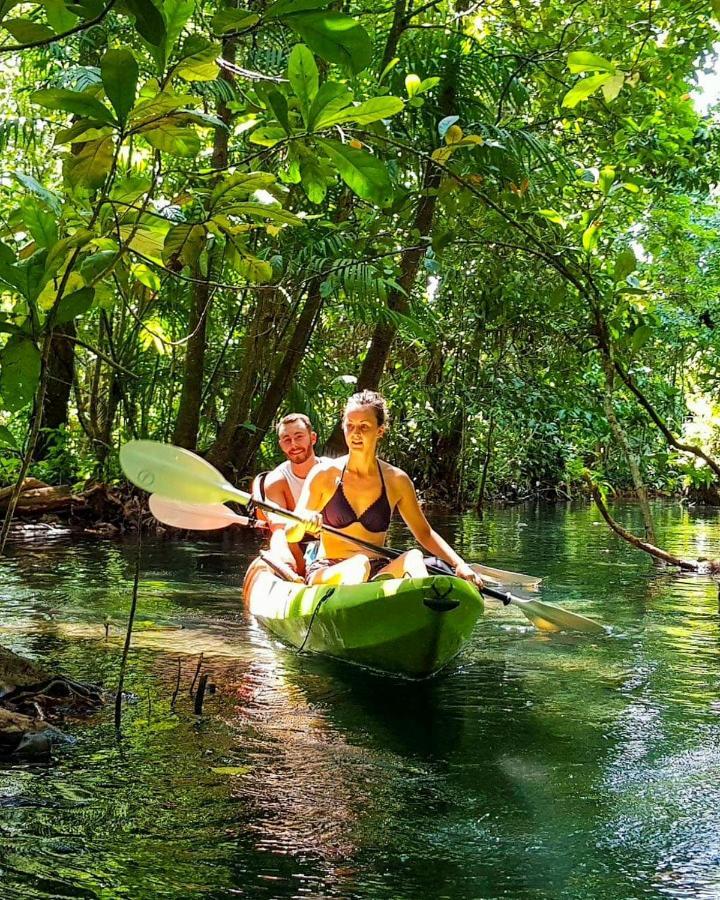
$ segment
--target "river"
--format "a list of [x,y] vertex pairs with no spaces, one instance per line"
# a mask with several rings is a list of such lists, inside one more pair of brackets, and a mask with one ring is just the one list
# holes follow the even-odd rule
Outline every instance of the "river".
[[[422,685],[400,682],[287,650],[244,615],[239,598],[243,571],[259,543],[241,532],[212,541],[144,540],[137,621],[129,663],[121,740],[114,735],[111,704],[94,718],[64,724],[72,740],[57,747],[50,762],[0,763],[0,897],[5,898],[91,897],[408,898],[720,898],[720,627],[717,583],[707,577],[667,574],[610,534],[594,507],[576,505],[522,507],[491,512],[483,523],[474,516],[434,517],[434,525],[469,559],[544,576],[542,597],[611,625],[608,636],[539,634],[518,612],[489,600],[470,644],[444,674]],[[0,578],[0,643],[75,678],[115,686],[132,586],[135,541],[47,538],[12,545]],[[655,505],[660,541],[671,551],[692,556],[720,556],[720,509],[692,509],[669,503]],[[189,690],[202,652],[202,667],[216,687],[199,718],[193,715]],[[639,529],[639,516],[632,504],[618,504],[613,512],[626,525]],[[393,544],[405,546],[403,530],[394,525]],[[180,666],[180,693],[170,707]]]

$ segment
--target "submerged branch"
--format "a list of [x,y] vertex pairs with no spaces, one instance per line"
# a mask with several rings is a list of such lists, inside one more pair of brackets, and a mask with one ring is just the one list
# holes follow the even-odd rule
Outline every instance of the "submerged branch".
[[648,542],[641,539],[627,530],[612,517],[605,503],[600,490],[587,473],[585,479],[590,489],[594,500],[601,514],[608,525],[616,534],[632,546],[666,563],[677,567],[684,571],[689,571],[701,574],[715,574],[720,573],[720,561],[702,560],[689,560],[678,557]]

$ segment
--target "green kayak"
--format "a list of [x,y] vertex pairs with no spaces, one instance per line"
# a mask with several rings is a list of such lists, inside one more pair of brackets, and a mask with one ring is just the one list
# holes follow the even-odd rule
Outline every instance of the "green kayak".
[[428,678],[438,672],[457,654],[468,640],[483,609],[482,597],[471,585],[455,577],[443,575],[419,579],[397,579],[334,587],[326,585],[307,586],[282,580],[260,560],[255,560],[249,568],[244,582],[243,595],[248,609],[268,630],[295,648],[328,656],[385,673],[416,679]]

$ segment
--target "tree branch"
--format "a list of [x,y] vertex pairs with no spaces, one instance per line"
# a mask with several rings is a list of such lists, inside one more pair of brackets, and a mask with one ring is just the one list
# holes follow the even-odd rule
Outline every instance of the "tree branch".
[[100,13],[93,18],[82,22],[65,32],[22,44],[0,46],[0,54],[13,52],[17,52],[37,47],[46,46],[83,31],[101,22],[115,5],[118,0],[110,0]]

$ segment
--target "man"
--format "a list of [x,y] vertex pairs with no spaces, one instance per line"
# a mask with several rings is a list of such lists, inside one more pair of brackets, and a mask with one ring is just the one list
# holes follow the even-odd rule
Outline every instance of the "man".
[[[317,457],[314,450],[317,436],[308,417],[300,413],[292,413],[283,417],[275,427],[280,448],[286,457],[285,461],[268,473],[258,476],[253,483],[253,496],[272,502],[285,509],[294,511],[309,472],[320,462],[326,461],[323,457]],[[304,576],[305,564],[302,547],[287,542],[284,526],[287,522],[271,515],[262,515],[271,528],[270,554],[279,561]]]

